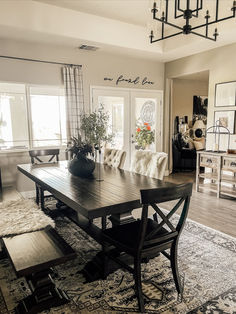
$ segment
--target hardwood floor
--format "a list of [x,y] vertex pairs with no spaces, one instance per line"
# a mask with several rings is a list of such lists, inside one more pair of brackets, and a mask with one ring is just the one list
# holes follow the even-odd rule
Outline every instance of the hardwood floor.
[[[193,182],[194,184],[193,190],[188,217],[189,218],[197,222],[230,235],[236,238],[236,199],[223,198],[217,199],[215,194],[208,192],[201,193],[195,191],[195,172],[185,172],[179,173],[172,174],[164,178],[165,181],[176,183]],[[19,197],[19,194],[12,188],[4,188],[3,191],[3,199],[6,200],[15,199]]]
[[194,183],[188,217],[189,218],[197,222],[230,235],[236,238],[236,199],[222,198],[217,199],[215,193],[207,192],[196,192],[195,187],[195,172],[185,172],[183,173],[178,173],[172,174],[164,178],[165,181],[176,183],[192,182]]

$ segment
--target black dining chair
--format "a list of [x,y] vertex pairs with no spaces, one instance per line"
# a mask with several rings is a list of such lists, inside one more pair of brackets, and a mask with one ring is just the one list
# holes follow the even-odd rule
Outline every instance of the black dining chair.
[[[29,153],[31,160],[32,165],[39,164],[57,162],[59,161],[59,156],[60,150],[58,149],[41,149],[37,150],[30,150]],[[50,194],[46,195],[45,194],[46,189],[38,184],[37,183],[35,184],[36,190],[36,203],[41,205],[41,209],[48,214],[49,212],[45,207],[45,198],[53,197],[54,196]],[[58,204],[57,207],[60,207],[60,204]]]
[[[109,257],[125,268],[133,274],[135,282],[135,288],[137,295],[140,312],[145,312],[141,281],[141,261],[147,260],[156,256],[161,253],[170,260],[171,267],[175,284],[178,294],[181,294],[183,289],[180,282],[177,261],[177,251],[179,238],[185,222],[188,212],[191,194],[192,194],[192,183],[188,183],[175,186],[144,190],[140,190],[142,209],[142,216],[140,220],[126,224],[113,227],[102,231],[103,237],[104,273],[104,277],[106,276],[108,259]],[[133,258],[134,264],[133,268],[120,259],[118,254],[114,254],[114,249],[110,251],[111,245],[120,253],[125,252]],[[176,201],[172,209],[165,215],[159,205],[161,203],[170,201]],[[148,218],[148,207],[151,206],[156,212],[158,219],[155,220]],[[179,208],[180,210],[180,215],[176,216],[177,222],[175,223],[170,219]],[[170,248],[170,253],[165,252]]]

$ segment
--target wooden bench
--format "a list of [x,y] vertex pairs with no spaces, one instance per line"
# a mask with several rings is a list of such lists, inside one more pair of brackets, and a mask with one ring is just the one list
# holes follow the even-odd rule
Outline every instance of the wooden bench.
[[63,263],[68,260],[75,258],[76,254],[74,250],[67,244],[53,228],[49,227],[46,229],[29,233],[22,234],[11,237],[7,237],[3,238],[3,244],[18,277],[25,276],[31,290],[32,294],[21,301],[16,308],[16,313],[37,313],[55,306],[59,306],[70,301],[65,292],[60,289],[56,288],[55,284],[52,279],[50,273],[52,273],[51,267]]

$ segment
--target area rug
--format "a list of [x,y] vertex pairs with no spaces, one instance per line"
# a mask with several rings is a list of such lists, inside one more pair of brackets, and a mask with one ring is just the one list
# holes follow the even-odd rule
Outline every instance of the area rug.
[[10,201],[0,203],[0,238],[6,236],[19,234],[43,229],[47,226],[50,225],[55,228],[55,223],[49,216],[45,215],[41,209],[37,205],[33,200],[20,198],[22,199]]
[[[236,314],[236,239],[194,222],[188,220],[180,239],[179,248],[179,266],[182,280],[184,284],[184,291],[183,298],[178,298],[173,280],[169,262],[165,257],[161,255],[142,265],[143,287],[145,295],[145,307],[147,313],[181,313],[198,314],[202,313],[213,314]],[[77,252],[77,259],[55,267],[54,279],[58,287],[65,290],[71,299],[69,304],[43,312],[52,314],[89,313],[138,313],[137,300],[134,293],[134,282],[131,274],[123,270],[118,270],[108,276],[107,280],[98,280],[90,283],[86,283],[81,271],[86,263],[94,257],[101,248],[98,244],[68,219],[60,217],[56,221],[56,229]],[[16,303],[30,293],[23,277],[17,279],[8,259],[0,260],[0,280],[1,290],[10,313],[12,313]],[[4,313],[4,303],[2,302],[2,313]]]

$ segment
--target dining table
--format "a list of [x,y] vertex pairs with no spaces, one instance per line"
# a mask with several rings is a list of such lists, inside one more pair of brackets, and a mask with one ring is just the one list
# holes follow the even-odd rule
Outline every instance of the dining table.
[[[100,244],[102,244],[102,230],[106,228],[107,224],[107,216],[113,225],[128,223],[134,219],[131,214],[132,209],[141,208],[140,197],[140,190],[147,189],[175,186],[175,184],[124,170],[97,163],[93,175],[87,178],[82,178],[71,174],[68,169],[69,161],[54,162],[39,164],[22,164],[17,166],[17,169],[26,176],[46,190],[53,194],[55,198],[64,203],[66,207],[63,211],[63,215],[69,218],[83,230]],[[85,271],[87,280],[93,280],[97,279],[98,274],[91,274],[91,271],[87,272],[85,266]],[[101,218],[101,227],[95,223],[96,218]],[[90,265],[87,269],[96,269]]]

